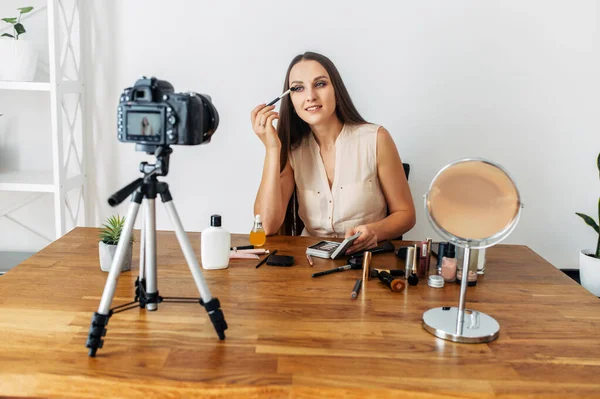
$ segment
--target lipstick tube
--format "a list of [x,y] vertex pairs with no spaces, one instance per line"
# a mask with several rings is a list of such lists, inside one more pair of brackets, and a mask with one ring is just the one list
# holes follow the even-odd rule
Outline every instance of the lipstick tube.
[[415,249],[411,246],[412,247],[407,247],[405,261],[405,277],[407,280],[412,271],[414,259],[414,253]]
[[419,262],[417,270],[417,273],[418,277],[425,277],[427,274],[427,241],[425,240],[426,241],[422,241],[419,247]]

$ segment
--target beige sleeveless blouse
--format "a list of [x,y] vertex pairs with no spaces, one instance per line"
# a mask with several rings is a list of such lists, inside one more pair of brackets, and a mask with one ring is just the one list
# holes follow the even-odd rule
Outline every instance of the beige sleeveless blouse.
[[298,195],[299,215],[305,225],[302,235],[325,237],[344,237],[346,231],[353,227],[382,220],[387,216],[387,205],[378,179],[377,168],[377,132],[380,126],[371,124],[345,125],[335,143],[336,150],[334,178],[331,190],[320,153],[320,149],[313,134],[308,135],[297,148],[290,153],[290,164],[293,170]]

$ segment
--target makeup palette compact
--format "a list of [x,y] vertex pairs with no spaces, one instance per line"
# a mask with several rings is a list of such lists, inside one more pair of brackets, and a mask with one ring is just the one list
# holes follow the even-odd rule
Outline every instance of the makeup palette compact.
[[[468,158],[456,161],[442,168],[433,179],[424,198],[425,212],[434,229],[451,244],[464,248],[463,270],[468,270],[471,249],[487,248],[498,243],[508,237],[518,223],[523,206],[519,192],[513,179],[504,168],[497,164],[481,158]],[[497,321],[487,314],[465,308],[466,294],[468,279],[464,278],[461,283],[458,307],[441,307],[428,310],[423,315],[423,326],[425,330],[440,338],[456,342],[467,343],[491,342],[498,337],[500,327]]]

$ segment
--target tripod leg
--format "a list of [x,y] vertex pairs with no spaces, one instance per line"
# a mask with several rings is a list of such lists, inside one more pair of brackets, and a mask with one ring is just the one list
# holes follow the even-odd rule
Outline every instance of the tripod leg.
[[220,304],[217,298],[212,298],[211,294],[203,275],[188,237],[183,227],[174,205],[167,187],[161,194],[162,199],[165,204],[170,220],[175,229],[176,235],[184,255],[202,299],[201,303],[205,308],[220,339],[223,340],[225,336],[224,332],[227,328],[227,324],[224,318],[223,312],[220,308]]
[[[145,268],[145,217],[143,217],[141,223],[140,253],[139,270],[139,274],[138,278],[136,282],[135,297],[134,301],[139,301],[142,296],[146,297],[145,296],[146,289]],[[145,216],[145,207],[148,205],[142,201],[142,211]],[[144,301],[140,301],[140,307],[143,308]]]
[[110,314],[110,308],[115,292],[118,279],[122,269],[122,265],[126,254],[126,249],[130,241],[134,224],[142,198],[142,194],[137,190],[133,195],[123,229],[117,247],[102,296],[98,310],[93,316],[86,345],[89,349],[89,356],[95,356],[97,349],[102,347],[103,343],[102,337],[106,334],[106,327]]
[[[141,234],[140,243],[140,254],[139,271],[139,275],[140,279],[145,279],[145,266],[146,262],[145,257],[145,235],[146,233],[145,218],[142,218]],[[145,207],[148,205],[145,203],[142,204],[143,211],[145,214]]]
[[156,249],[155,200],[154,198],[146,198],[145,215],[145,224],[146,230],[145,235],[146,240],[145,244],[146,250],[145,258],[146,262],[146,292],[148,302],[146,306],[146,310],[153,311],[157,310],[158,297],[157,282]]

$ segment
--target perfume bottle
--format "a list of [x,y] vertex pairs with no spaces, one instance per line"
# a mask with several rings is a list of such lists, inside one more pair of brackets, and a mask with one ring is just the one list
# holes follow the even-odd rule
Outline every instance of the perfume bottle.
[[249,235],[249,239],[250,243],[256,247],[260,247],[264,245],[266,241],[266,235],[262,225],[260,215],[256,214],[254,222],[253,227]]

